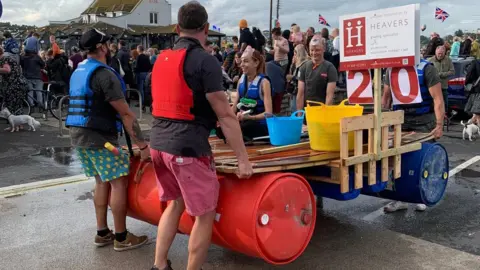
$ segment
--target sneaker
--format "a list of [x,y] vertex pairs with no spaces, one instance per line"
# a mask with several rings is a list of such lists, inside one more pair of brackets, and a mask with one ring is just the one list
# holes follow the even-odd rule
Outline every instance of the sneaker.
[[400,210],[404,210],[408,209],[408,204],[404,202],[396,201],[390,203],[384,207],[384,211],[387,213],[390,213],[395,212]]
[[94,245],[95,245],[98,247],[103,247],[114,243],[114,239],[115,237],[113,232],[111,230],[106,236],[102,237],[98,235],[95,235]]
[[133,234],[129,232],[127,232],[127,236],[124,242],[119,242],[115,240],[114,241],[114,250],[117,251],[124,251],[133,249],[138,248],[147,243],[149,237],[145,236],[136,236]]
[[171,266],[171,261],[169,260],[167,260],[167,266],[165,267],[166,268],[160,269],[156,266],[154,266],[149,270],[173,270]]
[[425,211],[427,208],[428,207],[424,204],[417,204],[415,210],[421,212]]

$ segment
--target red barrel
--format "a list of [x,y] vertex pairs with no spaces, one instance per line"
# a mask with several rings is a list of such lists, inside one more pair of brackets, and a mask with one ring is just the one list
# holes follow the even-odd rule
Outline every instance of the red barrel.
[[[301,176],[291,173],[268,173],[266,174],[254,175],[251,179],[241,180],[232,175],[219,175],[220,187],[219,199],[212,237],[212,242],[220,246],[251,256],[261,258],[271,264],[286,264],[292,262],[302,254],[311,239],[315,226],[316,216],[315,197],[307,181]],[[164,208],[160,204],[153,168],[150,163],[139,164],[138,160],[133,160],[129,183],[129,216],[157,225]],[[182,233],[190,234],[194,223],[194,218],[185,213],[181,217],[179,229]]]

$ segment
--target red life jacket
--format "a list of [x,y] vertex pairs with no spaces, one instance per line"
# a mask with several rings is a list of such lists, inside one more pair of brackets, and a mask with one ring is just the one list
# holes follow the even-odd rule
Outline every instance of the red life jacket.
[[187,48],[175,50],[165,50],[158,56],[153,68],[152,77],[152,105],[153,109],[152,116],[175,120],[192,121],[196,119],[193,113],[194,101],[193,92],[187,84],[184,78],[184,64],[187,53]]

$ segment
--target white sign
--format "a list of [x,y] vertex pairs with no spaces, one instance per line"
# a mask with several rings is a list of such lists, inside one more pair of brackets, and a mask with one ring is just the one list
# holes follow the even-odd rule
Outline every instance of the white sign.
[[372,81],[370,72],[367,70],[360,71],[347,71],[347,91],[348,99],[350,104],[373,104],[374,102],[372,86]]
[[340,24],[340,70],[363,70],[377,68],[393,67],[414,66],[419,62],[420,56],[420,8],[419,4],[413,4],[404,6],[372,11],[350,15],[340,16],[339,20]]
[[417,71],[415,67],[403,67],[399,68],[397,67],[391,69],[390,76],[390,87],[392,95],[392,99],[393,105],[410,104],[420,103],[424,100],[422,100],[419,82]]

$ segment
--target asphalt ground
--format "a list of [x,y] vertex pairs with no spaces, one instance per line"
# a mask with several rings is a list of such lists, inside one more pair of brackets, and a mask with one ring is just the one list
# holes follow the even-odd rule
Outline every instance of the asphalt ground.
[[[448,151],[451,170],[462,164],[468,165],[450,178],[444,199],[436,206],[422,213],[415,212],[413,206],[408,210],[385,215],[381,208],[390,201],[366,196],[347,202],[340,202],[328,199],[324,199],[324,209],[319,212],[315,234],[304,255],[292,264],[277,269],[480,269],[480,216],[476,213],[480,205],[480,162],[473,162],[480,152],[480,143],[461,140],[461,126],[454,124],[440,141]],[[22,196],[0,200],[0,269],[148,269],[153,259],[154,243],[136,251],[119,254],[110,249],[95,250],[90,243],[95,230],[93,208],[88,195],[92,188],[92,183],[81,183],[36,192],[32,191]],[[7,126],[0,122],[0,188],[25,183],[29,183],[81,173],[80,165],[69,148],[69,138],[57,138],[58,130],[44,125],[38,132],[7,133],[2,130]],[[212,247],[205,269],[275,269],[260,260],[254,259],[217,247]],[[187,237],[178,236],[172,255],[176,269],[185,269]],[[134,220],[129,220],[131,230],[136,233],[145,232],[154,240],[156,227]]]

